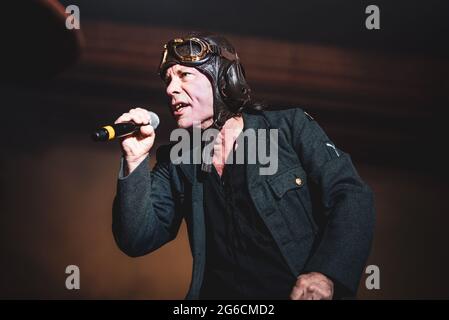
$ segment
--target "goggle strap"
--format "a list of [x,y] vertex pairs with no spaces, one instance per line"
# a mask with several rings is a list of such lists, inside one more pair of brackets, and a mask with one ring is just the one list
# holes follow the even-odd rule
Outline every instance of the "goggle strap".
[[239,60],[238,59],[238,55],[230,52],[225,48],[220,47],[215,45],[210,45],[210,48],[213,53],[223,57],[228,60],[231,61]]

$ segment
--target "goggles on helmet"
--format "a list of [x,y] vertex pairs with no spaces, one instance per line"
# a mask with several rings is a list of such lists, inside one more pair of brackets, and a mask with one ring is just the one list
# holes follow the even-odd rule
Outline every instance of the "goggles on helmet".
[[202,64],[209,60],[211,56],[216,55],[220,56],[230,61],[238,60],[237,54],[229,51],[225,48],[210,43],[200,38],[195,37],[183,38],[177,38],[170,41],[164,45],[164,50],[159,69],[160,70],[167,61],[169,56],[173,59],[173,58],[182,64],[190,66],[194,66]]

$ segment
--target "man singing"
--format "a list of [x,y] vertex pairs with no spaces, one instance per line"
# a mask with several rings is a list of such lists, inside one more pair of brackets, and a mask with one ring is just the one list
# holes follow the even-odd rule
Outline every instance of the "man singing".
[[[193,272],[187,299],[333,299],[355,296],[362,272],[369,254],[374,226],[374,209],[372,192],[359,176],[348,154],[337,148],[311,116],[298,108],[267,108],[253,100],[240,60],[233,46],[224,37],[208,34],[191,34],[185,37],[171,40],[164,47],[159,73],[165,83],[171,110],[179,128],[185,129],[190,134],[196,129],[204,133],[212,128],[216,132],[209,141],[191,145],[190,155],[197,147],[211,157],[199,164],[191,161],[174,161],[173,144],[160,147],[156,154],[156,165],[150,171],[148,159],[156,136],[146,109],[133,109],[118,118],[115,123],[131,121],[141,125],[139,133],[121,139],[122,157],[116,195],[113,208],[113,233],[119,247],[129,256],[136,257],[150,253],[176,237],[182,218],[186,221],[193,260]],[[275,167],[269,174],[262,174],[263,164],[258,160],[250,162],[255,145],[260,146],[263,141],[273,153],[276,148]],[[257,141],[249,143],[244,134],[254,130]],[[242,150],[243,157],[235,156]]]

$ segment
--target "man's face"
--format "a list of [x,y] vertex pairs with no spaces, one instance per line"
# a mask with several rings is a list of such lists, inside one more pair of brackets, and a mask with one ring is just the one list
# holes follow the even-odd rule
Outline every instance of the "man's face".
[[171,110],[177,122],[178,127],[183,128],[188,128],[200,124],[201,128],[206,128],[213,123],[213,93],[211,84],[207,77],[196,69],[192,67],[188,67],[177,64],[167,69],[165,78],[166,88],[166,92],[171,101]]

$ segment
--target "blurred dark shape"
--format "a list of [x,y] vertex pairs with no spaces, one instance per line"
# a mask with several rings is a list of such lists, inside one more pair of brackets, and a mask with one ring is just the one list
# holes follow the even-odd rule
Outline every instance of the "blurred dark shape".
[[81,31],[74,29],[70,30],[66,28],[66,18],[65,7],[55,0],[13,0],[2,5],[2,23],[4,27],[0,29],[0,35],[2,51],[0,61],[0,68],[2,72],[1,83],[26,82],[51,78],[69,66],[75,63],[80,57],[83,40]]

